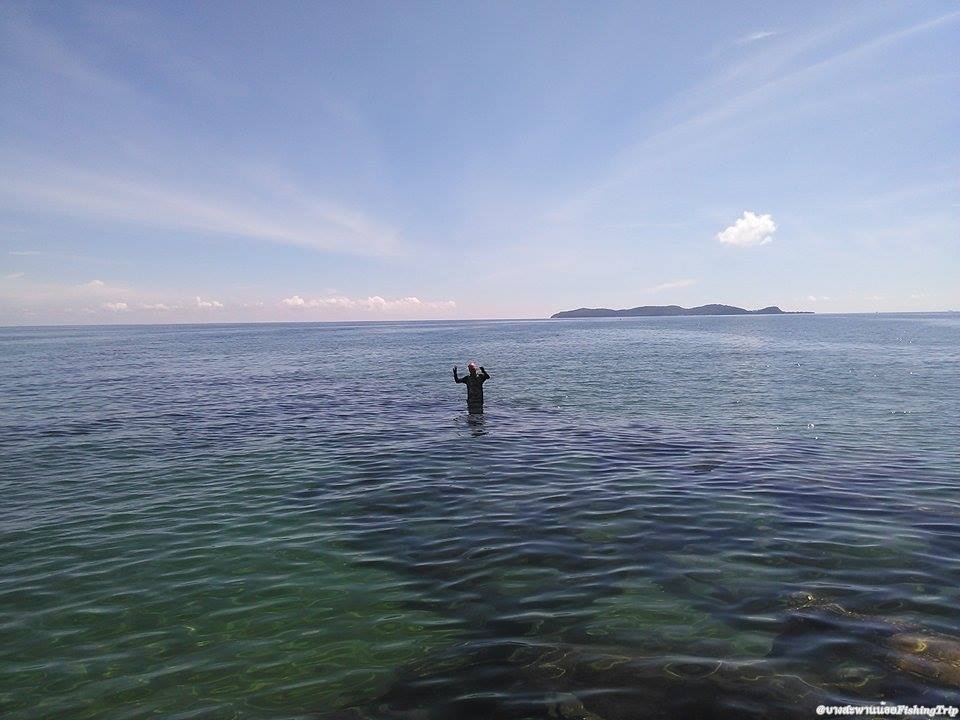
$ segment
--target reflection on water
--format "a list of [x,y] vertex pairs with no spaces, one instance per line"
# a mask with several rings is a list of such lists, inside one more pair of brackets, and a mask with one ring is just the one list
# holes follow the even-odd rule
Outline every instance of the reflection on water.
[[[960,386],[953,363],[960,328],[922,318],[696,318],[540,323],[448,323],[353,326],[250,326],[1,331],[6,404],[0,409],[3,513],[0,519],[0,712],[11,718],[159,716],[170,717],[473,718],[812,717],[816,706],[879,701],[960,705],[960,468],[953,429],[960,426]],[[466,353],[481,358],[496,378],[485,385],[487,413],[469,416],[444,368]],[[386,351],[406,368],[403,382],[384,382],[379,362]]]
[[485,417],[483,413],[470,413],[466,415],[466,421],[472,436],[477,437],[486,434],[485,425]]

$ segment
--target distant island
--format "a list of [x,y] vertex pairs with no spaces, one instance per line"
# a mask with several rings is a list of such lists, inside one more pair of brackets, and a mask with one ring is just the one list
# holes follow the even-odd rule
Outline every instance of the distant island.
[[787,312],[774,305],[755,310],[748,310],[738,307],[721,304],[709,304],[691,308],[684,308],[676,305],[658,306],[641,306],[628,309],[588,308],[583,308],[555,313],[552,318],[628,317],[665,316],[702,316],[759,314],[764,315],[799,314],[814,314],[810,312]]

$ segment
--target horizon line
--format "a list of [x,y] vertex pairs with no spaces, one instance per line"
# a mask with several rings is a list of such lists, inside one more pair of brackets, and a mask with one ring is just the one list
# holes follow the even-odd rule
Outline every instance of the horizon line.
[[745,314],[634,316],[578,317],[555,318],[549,316],[541,317],[490,318],[426,319],[298,320],[270,320],[209,322],[203,321],[189,322],[98,323],[84,323],[64,324],[60,323],[19,325],[0,325],[0,330],[17,329],[94,328],[173,327],[264,325],[315,325],[425,323],[507,322],[567,321],[658,320],[667,319],[712,317],[731,318],[756,318],[808,316],[891,315],[960,314],[960,309],[945,310],[925,310],[833,312],[794,311],[773,315],[750,313]]

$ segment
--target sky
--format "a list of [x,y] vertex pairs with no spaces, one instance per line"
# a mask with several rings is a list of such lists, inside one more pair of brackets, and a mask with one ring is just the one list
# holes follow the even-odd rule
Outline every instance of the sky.
[[482,2],[14,2],[0,3],[0,325],[491,318],[536,318],[571,308],[713,303],[827,312],[960,311],[960,2],[938,2]]

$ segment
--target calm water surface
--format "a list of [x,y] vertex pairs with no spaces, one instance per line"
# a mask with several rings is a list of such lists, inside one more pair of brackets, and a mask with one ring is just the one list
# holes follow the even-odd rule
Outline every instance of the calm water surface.
[[[0,329],[0,715],[6,718],[527,718],[814,717],[816,705],[888,701],[960,705],[960,315],[877,315],[433,323]],[[474,358],[486,366],[487,413],[473,422],[449,368]]]

